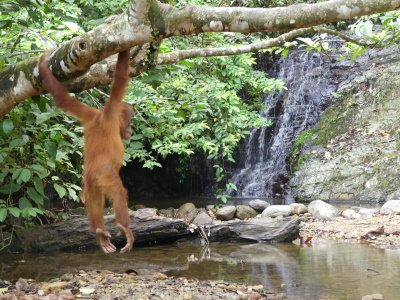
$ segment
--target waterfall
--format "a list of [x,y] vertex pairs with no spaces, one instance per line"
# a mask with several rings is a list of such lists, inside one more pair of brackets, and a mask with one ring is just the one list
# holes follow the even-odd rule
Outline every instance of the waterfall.
[[273,126],[254,129],[246,141],[244,147],[239,150],[240,155],[236,159],[239,165],[244,167],[233,171],[230,181],[238,187],[237,191],[228,191],[232,196],[245,197],[281,197],[285,191],[285,185],[289,179],[289,171],[288,162],[291,149],[296,136],[303,131],[308,129],[317,123],[321,114],[334,100],[332,94],[336,89],[337,84],[332,71],[333,66],[328,56],[317,52],[291,52],[288,57],[279,59],[268,72],[269,76],[284,80],[287,89],[265,97],[265,105],[266,109],[261,112],[261,116],[273,120]]

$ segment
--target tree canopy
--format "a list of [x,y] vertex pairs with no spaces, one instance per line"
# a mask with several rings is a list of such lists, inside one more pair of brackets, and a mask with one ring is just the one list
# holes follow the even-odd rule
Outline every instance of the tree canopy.
[[[209,158],[233,161],[232,153],[238,142],[249,133],[248,128],[268,125],[269,121],[262,118],[258,113],[263,107],[263,95],[285,87],[283,83],[252,68],[257,58],[251,53],[266,51],[286,54],[291,46],[302,44],[303,49],[322,51],[330,48],[325,34],[333,34],[346,41],[344,48],[352,59],[367,47],[381,47],[398,41],[400,0],[334,0],[308,4],[304,1],[279,0],[268,1],[260,3],[256,0],[224,1],[203,0],[161,2],[155,0],[107,1],[75,0],[42,1],[8,0],[0,3],[0,37],[4,46],[0,50],[0,181],[0,222],[9,214],[28,218],[41,212],[46,186],[51,186],[61,198],[67,195],[73,199],[78,199],[82,155],[80,151],[82,129],[73,125],[74,120],[55,109],[45,92],[37,67],[39,55],[49,48],[57,48],[51,60],[51,70],[72,93],[79,93],[79,100],[100,107],[107,97],[108,88],[104,86],[110,83],[118,52],[131,47],[133,56],[130,72],[132,79],[126,100],[134,105],[136,112],[133,126],[135,133],[126,146],[126,160],[139,159],[145,167],[153,168],[160,165],[158,158],[174,153],[186,157],[196,151],[203,151],[209,154]],[[223,178],[223,164],[215,164],[217,181]],[[116,16],[109,17],[110,12]]]

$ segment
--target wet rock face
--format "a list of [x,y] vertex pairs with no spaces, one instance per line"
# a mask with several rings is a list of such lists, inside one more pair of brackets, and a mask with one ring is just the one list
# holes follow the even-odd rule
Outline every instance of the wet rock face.
[[[370,68],[349,75],[349,79],[340,83],[337,93],[341,95],[336,105],[324,112],[319,122],[309,133],[309,139],[304,142],[300,150],[299,157],[301,161],[290,182],[291,191],[296,200],[305,200],[320,199],[326,201],[347,201],[382,202],[400,198],[400,188],[398,184],[400,177],[398,166],[400,162],[399,150],[400,144],[400,136],[397,130],[400,126],[400,99],[398,95],[398,88],[400,84],[400,61],[386,51],[374,53],[369,55]],[[391,51],[396,53],[399,58],[399,50],[394,47]]]

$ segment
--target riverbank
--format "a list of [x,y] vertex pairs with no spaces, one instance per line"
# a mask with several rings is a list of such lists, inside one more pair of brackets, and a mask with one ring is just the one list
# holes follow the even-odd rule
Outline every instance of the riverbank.
[[312,237],[312,243],[316,244],[329,241],[342,242],[358,242],[372,244],[370,245],[381,247],[400,247],[400,215],[387,215],[375,214],[370,217],[358,219],[350,219],[342,217],[338,217],[331,220],[322,220],[311,217],[300,224],[300,236],[305,237]]
[[[132,270],[127,270],[124,274],[120,274],[108,271],[99,271],[87,272],[81,271],[74,274],[67,274],[59,279],[55,279],[47,283],[37,283],[21,279],[13,285],[8,287],[8,294],[4,295],[0,295],[0,300],[37,300],[41,299],[46,300],[98,299],[135,299],[139,300],[156,299],[197,299],[201,300],[224,299],[230,300],[241,299],[253,300],[264,299],[287,299],[285,293],[277,293],[266,291],[262,285],[256,286],[252,286],[235,283],[230,283],[222,281],[200,281],[196,279],[179,278],[169,277],[164,274],[156,272],[148,275],[138,275]],[[2,283],[0,280],[0,293],[2,289]]]

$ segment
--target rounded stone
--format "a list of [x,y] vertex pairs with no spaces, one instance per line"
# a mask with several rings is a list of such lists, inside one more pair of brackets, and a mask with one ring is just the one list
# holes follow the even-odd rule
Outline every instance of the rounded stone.
[[301,203],[293,203],[289,205],[291,209],[293,215],[295,214],[300,215],[304,214],[308,212],[308,210],[307,206]]
[[179,218],[183,218],[189,222],[192,222],[195,217],[197,214],[197,210],[194,204],[192,203],[185,203],[179,208],[177,212],[177,215]]
[[212,218],[205,212],[200,212],[194,219],[192,223],[196,225],[211,225],[213,222]]
[[389,214],[400,214],[400,200],[389,200],[381,207],[380,212],[382,214],[388,215]]
[[332,219],[336,217],[339,217],[339,210],[333,206],[321,200],[315,200],[310,203],[308,207],[308,210],[315,218],[320,219],[325,219],[327,220]]
[[262,212],[262,217],[268,217],[275,218],[280,216],[282,217],[286,217],[291,215],[292,211],[290,206],[288,205],[272,205],[268,207]]
[[222,221],[232,220],[236,212],[236,207],[234,206],[225,206],[223,207],[217,211],[216,216],[216,218]]
[[250,219],[253,218],[258,215],[257,211],[252,208],[248,206],[242,205],[238,205],[236,208],[236,217],[242,220]]
[[255,210],[261,212],[266,208],[270,206],[270,202],[269,204],[267,201],[259,199],[254,199],[249,202],[249,206]]

